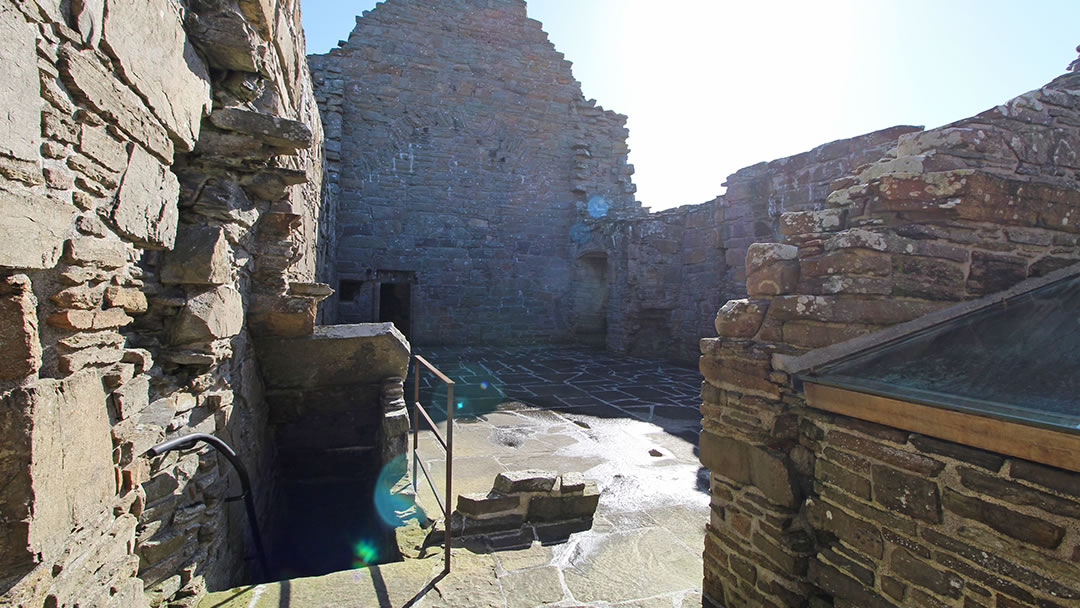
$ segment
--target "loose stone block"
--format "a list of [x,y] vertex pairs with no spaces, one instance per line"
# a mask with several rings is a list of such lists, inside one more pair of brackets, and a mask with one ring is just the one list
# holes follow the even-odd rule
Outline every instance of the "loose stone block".
[[493,488],[495,491],[505,494],[524,492],[548,492],[552,490],[558,478],[557,474],[552,472],[535,470],[518,471],[501,473],[496,477]]
[[73,264],[100,267],[98,268],[114,269],[125,265],[128,260],[128,252],[127,245],[121,240],[115,237],[107,239],[88,237],[80,237],[69,240],[65,248],[65,258]]
[[508,496],[492,492],[488,494],[463,494],[458,497],[457,510],[465,515],[473,517],[483,517],[514,510],[520,507],[521,501],[521,496]]
[[587,482],[583,474],[579,472],[564,473],[560,478],[559,487],[560,493],[565,494],[575,493],[584,491]]
[[827,209],[818,211],[788,212],[780,215],[780,233],[787,235],[827,232],[833,232],[841,230],[844,226],[847,214],[847,209]]
[[546,522],[578,519],[592,517],[598,505],[600,494],[594,482],[590,482],[585,488],[582,495],[562,495],[550,496],[540,495],[534,496],[530,499],[526,519],[530,521]]

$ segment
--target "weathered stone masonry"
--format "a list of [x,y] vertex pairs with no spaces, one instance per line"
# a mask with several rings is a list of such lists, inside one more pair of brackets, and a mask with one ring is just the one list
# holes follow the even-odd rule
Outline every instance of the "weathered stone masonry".
[[750,245],[746,256],[747,298],[729,301],[716,317],[717,338],[702,340],[703,406],[702,462],[711,469],[713,502],[705,549],[705,595],[719,606],[803,606],[872,607],[909,606],[1073,606],[1080,600],[1080,474],[808,408],[785,369],[785,355],[796,355],[921,316],[954,302],[997,292],[1024,280],[1076,263],[1080,257],[1080,165],[1075,152],[1080,144],[1080,80],[1072,74],[973,118],[922,133],[906,133],[884,158],[832,183],[826,209],[781,214],[782,243]]
[[241,582],[249,570],[246,520],[241,506],[222,500],[240,491],[226,462],[204,448],[147,459],[144,451],[161,440],[192,432],[210,432],[231,442],[252,471],[261,513],[268,521],[274,457],[250,335],[311,333],[317,300],[330,292],[310,282],[327,271],[316,268],[317,258],[331,244],[317,235],[319,215],[333,200],[321,195],[321,130],[303,52],[298,2],[85,0],[71,3],[3,0],[0,4],[0,105],[4,108],[0,146],[0,305],[3,350],[0,413],[0,604],[16,606],[195,606],[205,586],[223,587]]
[[575,334],[572,288],[571,233],[589,197],[603,196],[614,217],[640,213],[629,177],[633,168],[626,164],[625,118],[585,101],[562,55],[556,52],[538,22],[527,18],[523,0],[448,0],[436,3],[389,0],[359,18],[348,40],[328,55],[309,57],[329,129],[330,182],[341,192],[336,267],[341,282],[338,316],[342,321],[374,321],[380,282],[410,284],[413,313],[410,339],[432,343],[461,341],[568,340]]

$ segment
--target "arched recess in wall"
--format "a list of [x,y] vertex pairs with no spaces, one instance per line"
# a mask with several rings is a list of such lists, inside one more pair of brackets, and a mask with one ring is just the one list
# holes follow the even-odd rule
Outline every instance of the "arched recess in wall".
[[574,270],[572,313],[572,324],[577,341],[586,344],[603,346],[606,340],[609,293],[608,272],[608,258],[606,252],[588,252],[575,259]]

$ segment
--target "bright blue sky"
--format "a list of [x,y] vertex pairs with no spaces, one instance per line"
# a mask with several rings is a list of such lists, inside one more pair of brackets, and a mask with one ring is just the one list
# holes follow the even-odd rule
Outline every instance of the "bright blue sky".
[[[898,124],[937,126],[972,115],[1038,87],[1063,72],[1080,40],[1080,2],[1073,0],[774,0],[767,2],[700,0],[529,0],[529,15],[542,22],[556,48],[568,57],[586,98],[594,98],[604,107],[629,116],[630,144],[639,201],[655,210],[709,200],[722,192],[723,178],[742,167],[804,151],[823,143]],[[309,53],[324,53],[349,35],[356,15],[375,6],[375,0],[301,0]]]

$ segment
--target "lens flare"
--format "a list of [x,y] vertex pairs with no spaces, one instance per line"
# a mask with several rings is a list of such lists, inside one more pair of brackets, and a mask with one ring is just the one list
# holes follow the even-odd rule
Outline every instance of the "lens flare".
[[464,407],[464,402],[459,402],[456,404],[456,408],[459,409],[463,409]]
[[353,547],[353,567],[356,568],[364,567],[376,563],[378,559],[378,550],[375,544],[367,540],[362,539],[356,542]]
[[484,381],[483,380],[480,384],[480,388],[483,390],[484,390],[488,389],[489,385],[488,382]]
[[418,515],[418,509],[411,491],[411,485],[406,475],[408,466],[406,455],[399,455],[394,458],[383,467],[376,482],[374,501],[378,515],[388,526],[395,527],[403,526],[409,519],[415,519]]

